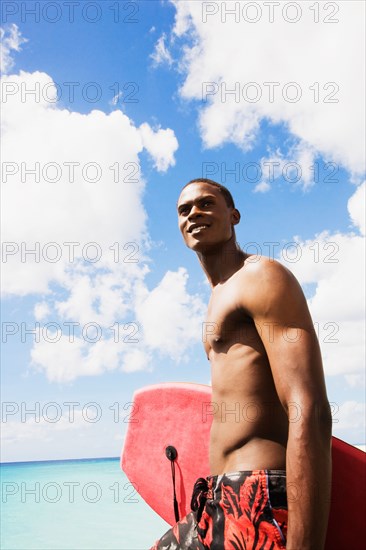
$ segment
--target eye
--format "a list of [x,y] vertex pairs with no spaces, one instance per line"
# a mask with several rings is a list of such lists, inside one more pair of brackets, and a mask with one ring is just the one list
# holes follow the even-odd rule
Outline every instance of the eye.
[[210,200],[204,200],[202,204],[202,206],[208,206],[212,204],[212,201]]

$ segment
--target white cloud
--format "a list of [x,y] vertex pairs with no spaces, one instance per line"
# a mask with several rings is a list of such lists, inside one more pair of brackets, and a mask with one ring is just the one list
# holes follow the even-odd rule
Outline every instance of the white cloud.
[[345,378],[347,382],[350,387],[358,388],[361,387],[361,388],[365,386],[365,373],[363,372],[364,373],[353,375],[345,375]]
[[[41,337],[39,342],[35,342],[31,351],[32,367],[39,372],[44,372],[48,380],[52,382],[64,383],[68,383],[80,376],[90,376],[98,374],[104,371],[100,367],[96,369],[94,364],[94,370],[89,369],[90,365],[87,354],[87,350],[92,348],[81,338],[75,338],[72,343],[67,335],[62,335],[61,329],[58,334],[62,337],[57,340],[56,330],[54,336],[51,332],[47,332],[46,339]],[[54,338],[54,342],[49,341]],[[114,348],[109,348],[110,352]]]
[[354,226],[358,228],[362,235],[365,235],[365,211],[366,195],[365,197],[366,189],[366,181],[363,184],[359,186],[357,190],[348,201],[348,208],[352,222],[353,222]]
[[32,408],[36,413],[25,415],[26,402],[23,402],[23,414],[25,417],[25,421],[21,422],[8,419],[2,422],[1,438],[4,443],[17,441],[21,442],[27,439],[35,441],[40,440],[45,440],[50,441],[57,437],[57,432],[64,431],[76,431],[91,427],[93,423],[86,421],[83,411],[77,409],[71,410],[73,414],[64,411],[60,404],[55,402],[54,404],[49,403],[39,407],[39,413],[35,407]]
[[16,24],[12,24],[8,29],[0,28],[0,38],[1,42],[0,55],[0,70],[2,73],[6,73],[14,66],[14,62],[10,52],[14,51],[19,52],[21,49],[21,45],[28,41],[23,37]]
[[[173,59],[165,43],[166,39],[166,35],[164,32],[159,38],[155,45],[154,52],[150,56],[153,60],[155,67],[162,64],[166,64],[170,67],[173,63]],[[152,32],[152,29],[149,30]]]
[[123,362],[121,370],[125,372],[150,371],[152,370],[151,362],[152,360],[152,355],[143,350],[139,349],[133,349],[125,353],[123,357]]
[[269,191],[273,182],[277,179],[281,177],[288,183],[293,186],[300,186],[305,192],[313,185],[316,178],[314,171],[314,161],[315,151],[303,142],[299,142],[289,147],[285,155],[278,147],[275,151],[269,151],[267,156],[262,158],[260,162],[260,173],[264,179],[254,188],[253,192],[265,192]]
[[[293,238],[296,245],[296,254],[290,262],[284,253],[281,259],[294,273],[302,284],[316,283],[315,293],[309,301],[310,310],[318,332],[326,374],[331,375],[343,374],[348,384],[354,386],[354,380],[362,381],[364,369],[365,332],[364,314],[365,294],[364,280],[365,236],[351,232],[343,234],[324,232],[311,239],[304,241],[297,237]],[[364,215],[365,204],[363,199],[365,183],[362,187],[358,188],[348,203],[349,214],[355,225],[361,226]]]
[[55,301],[54,306],[58,316],[71,321],[77,321],[81,325],[85,325],[91,321],[95,322],[106,328],[112,325],[118,319],[123,319],[131,313],[132,305],[129,299],[134,292],[135,283],[143,278],[147,271],[143,266],[131,265],[131,270],[125,265],[118,270],[116,265],[114,271],[90,273],[80,273],[75,270],[68,276],[64,283],[64,288],[69,292],[66,299]]
[[144,282],[144,271],[135,271],[136,276],[129,279],[124,275],[124,281],[118,279],[115,273],[98,274],[93,278],[84,274],[74,273],[64,288],[69,291],[65,299],[38,303],[35,309],[35,316],[39,324],[36,338],[31,351],[32,368],[45,374],[50,382],[69,383],[81,376],[97,376],[108,371],[117,370],[129,373],[140,371],[152,371],[154,366],[154,352],[180,360],[183,351],[200,338],[204,305],[198,297],[189,294],[186,287],[188,275],[182,267],[176,273],[168,272],[157,286],[149,291]]
[[[113,421],[115,413],[112,403],[103,404],[95,402],[81,403],[73,402],[65,398],[65,402],[24,402],[18,403],[8,402],[4,403],[0,435],[1,435],[2,462],[96,457],[117,456],[121,449],[121,435],[124,439],[125,425],[122,420],[126,417],[126,411],[122,414],[119,422]],[[10,410],[14,414],[7,414]]]
[[[48,291],[50,280],[63,285],[68,280],[68,273],[85,266],[105,268],[119,272],[129,269],[128,261],[142,260],[141,246],[147,243],[146,214],[141,201],[145,184],[140,168],[138,155],[143,149],[145,141],[158,169],[164,171],[174,164],[174,153],[178,146],[173,130],[160,128],[156,133],[147,124],[138,129],[128,117],[120,111],[114,111],[108,115],[96,110],[83,114],[60,108],[57,104],[47,101],[47,97],[52,97],[55,88],[51,77],[43,73],[25,73],[21,71],[19,75],[3,76],[3,94],[7,94],[2,108],[3,138],[3,200],[8,205],[3,214],[2,237],[10,253],[3,265],[3,280],[2,289],[4,293],[21,295]],[[33,88],[40,92],[34,96],[28,96],[22,102],[22,90]],[[132,260],[125,260],[132,251],[122,249],[129,244],[139,248]],[[38,258],[29,254],[24,258],[25,249],[36,249]],[[95,257],[99,252],[101,256],[96,264],[82,259]],[[83,251],[83,247],[92,242],[97,243],[97,249],[92,246]],[[114,247],[118,234],[119,258]],[[26,171],[36,169],[36,176]],[[72,245],[63,243],[75,243],[73,256]]]
[[36,321],[40,321],[44,319],[50,314],[50,309],[48,303],[44,301],[36,304],[34,308],[34,316]]
[[[85,272],[88,277],[98,269],[107,269],[121,280],[141,270],[141,261],[145,258],[141,247],[147,247],[146,214],[142,202],[145,183],[140,169],[139,156],[146,141],[146,148],[160,171],[165,171],[174,164],[174,154],[179,145],[172,130],[159,128],[155,133],[147,123],[136,129],[132,120],[120,111],[116,110],[109,114],[96,110],[83,114],[59,107],[55,84],[50,76],[41,72],[29,73],[21,71],[19,75],[7,75],[2,78],[3,105],[2,110],[2,152],[3,200],[7,205],[2,217],[2,235],[4,246],[2,293],[6,294],[48,293],[51,282],[67,286],[76,273]],[[26,90],[36,90],[35,94],[26,95]],[[35,254],[26,252],[35,249]]]
[[110,102],[110,105],[115,106],[116,106],[119,100],[123,95],[123,92],[121,91],[119,91],[112,99]]
[[254,192],[256,192],[265,193],[269,191],[271,187],[266,181],[261,181],[261,182],[257,184],[253,191]]
[[143,123],[139,128],[140,133],[143,145],[154,161],[154,167],[161,172],[165,172],[170,166],[174,166],[175,164],[174,154],[178,148],[178,142],[175,136],[174,131],[168,128],[164,130],[159,128],[155,133],[148,123]]
[[141,286],[137,295],[136,311],[137,319],[141,324],[143,328],[144,341],[151,350],[158,349],[161,354],[168,355],[177,361],[181,360],[190,344],[201,340],[203,318],[205,306],[199,296],[189,294],[186,289],[188,274],[184,268],[180,268],[177,272],[167,272],[159,284],[149,293],[145,287]]
[[[3,200],[7,205],[2,217],[3,257],[2,289],[5,296],[43,295],[33,309],[38,336],[31,350],[31,368],[45,374],[49,381],[62,384],[72,382],[80,376],[97,376],[107,371],[117,370],[130,373],[142,370],[151,371],[154,365],[154,353],[176,354],[178,333],[183,339],[183,348],[196,339],[189,324],[197,313],[201,303],[185,289],[187,275],[169,273],[156,288],[149,291],[144,282],[148,269],[149,238],[146,227],[147,216],[142,201],[145,184],[140,168],[139,155],[145,147],[151,156],[158,171],[165,171],[175,163],[174,156],[179,144],[171,128],[153,130],[146,122],[137,128],[127,116],[117,109],[108,115],[95,109],[86,115],[63,108],[58,104],[55,84],[47,73],[20,71],[19,75],[4,76],[2,80],[3,102]],[[151,308],[156,296],[160,298],[165,316],[169,314],[169,327],[162,321],[163,332],[176,336],[168,343],[149,324],[153,316]],[[139,324],[141,305],[151,317]],[[171,302],[176,298],[178,302],[170,313]],[[177,290],[166,282],[170,280],[177,284]],[[29,89],[36,90],[36,94],[24,95]],[[143,288],[143,303],[138,303]]]
[[[70,337],[70,332],[60,323],[59,337],[57,338],[56,331],[42,331],[38,342],[34,343],[31,353],[32,367],[36,371],[44,373],[49,381],[62,384],[69,383],[80,377],[98,376],[109,371],[118,370],[131,373],[141,370],[152,371],[152,357],[142,348],[141,335],[136,325],[125,323],[120,326],[119,337],[116,328],[112,330],[107,328],[94,325],[84,326],[84,333],[79,336]],[[130,350],[132,337],[138,342],[141,347]],[[93,344],[92,340],[97,337],[101,338]],[[55,341],[51,342],[52,337]]]
[[[245,151],[251,148],[258,134],[261,122],[265,120],[275,124],[285,124],[291,133],[308,149],[313,149],[326,158],[342,165],[352,172],[363,173],[365,148],[364,133],[364,64],[363,24],[365,6],[363,2],[352,1],[336,3],[340,11],[332,15],[329,4],[322,2],[316,4],[319,9],[319,23],[314,22],[317,16],[310,3],[296,3],[301,14],[297,23],[285,21],[295,17],[294,9],[288,11],[286,2],[276,3],[273,22],[270,22],[269,7],[257,2],[260,10],[257,23],[250,23],[256,16],[254,8],[250,11],[241,2],[182,2],[171,0],[176,9],[176,20],[172,35],[185,40],[179,66],[186,76],[180,92],[183,99],[201,101],[199,113],[199,126],[204,146],[210,149],[231,141]],[[229,10],[238,12],[236,16],[225,15]],[[237,96],[225,92],[236,88]],[[298,95],[298,101],[290,101]]]
[[[169,356],[178,362],[191,345],[201,339],[204,304],[198,296],[189,294],[187,289],[188,275],[185,269],[181,268],[176,272],[167,272],[161,281],[150,291],[146,286],[141,276],[134,281],[134,286],[130,288],[118,287],[118,291],[110,290],[114,285],[111,279],[108,284],[101,284],[102,277],[96,277],[95,286],[88,277],[75,278],[72,291],[64,302],[55,302],[52,311],[54,321],[47,319],[48,323],[41,323],[37,330],[37,335],[31,351],[32,369],[44,373],[49,381],[62,384],[69,383],[82,376],[97,376],[109,371],[117,370],[128,373],[143,371],[152,372],[157,356]],[[94,304],[97,295],[99,308]],[[129,307],[124,310],[126,303]],[[107,307],[103,305],[107,300]]]

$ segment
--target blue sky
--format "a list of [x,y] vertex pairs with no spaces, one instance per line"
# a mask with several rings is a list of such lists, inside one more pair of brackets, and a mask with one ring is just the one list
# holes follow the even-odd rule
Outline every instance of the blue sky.
[[[364,226],[363,27],[363,2],[318,3],[319,14],[305,4],[288,10],[282,2],[270,23],[270,12],[262,1],[229,17],[221,3],[140,1],[111,2],[76,3],[73,22],[66,2],[40,9],[38,19],[28,11],[36,2],[4,2],[2,17],[3,39],[3,137],[2,378],[3,462],[120,455],[134,389],[164,381],[210,382],[209,366],[199,338],[210,291],[194,254],[184,246],[177,228],[176,203],[181,187],[191,178],[207,176],[228,185],[243,216],[236,236],[243,249],[275,256],[293,271],[303,286],[318,331],[323,355],[329,399],[334,405],[334,434],[353,444],[364,444],[364,337],[363,314]],[[120,325],[119,342],[114,342],[112,326]],[[38,258],[23,252],[39,246]],[[24,328],[39,331],[38,343]],[[71,262],[69,242],[78,243]],[[26,171],[38,166],[39,180]],[[73,343],[69,333],[70,323],[76,323]],[[74,163],[75,179],[70,177],[70,163]],[[99,261],[88,261],[99,251]]]

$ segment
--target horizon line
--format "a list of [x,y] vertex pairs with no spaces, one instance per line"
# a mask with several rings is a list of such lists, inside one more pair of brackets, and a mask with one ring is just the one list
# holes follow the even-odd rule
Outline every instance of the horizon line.
[[82,461],[105,460],[114,460],[118,459],[119,461],[120,457],[118,456],[116,456],[111,457],[100,457],[78,458],[55,459],[36,460],[22,461],[11,461],[3,462],[5,461],[0,461],[0,465],[23,464],[39,463],[52,462],[78,461]]

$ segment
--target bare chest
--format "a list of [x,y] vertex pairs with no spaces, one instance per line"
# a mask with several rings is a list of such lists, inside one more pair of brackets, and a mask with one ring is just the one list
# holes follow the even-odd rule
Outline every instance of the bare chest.
[[213,293],[209,303],[205,322],[203,323],[202,334],[203,343],[208,359],[211,352],[221,353],[225,353],[235,344],[250,345],[258,336],[253,320],[238,303],[237,296],[234,289],[229,286]]

